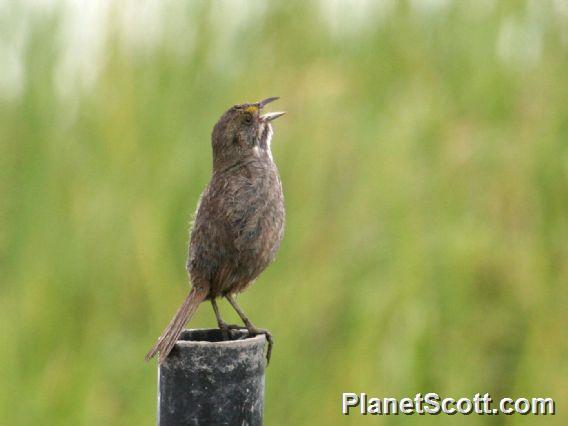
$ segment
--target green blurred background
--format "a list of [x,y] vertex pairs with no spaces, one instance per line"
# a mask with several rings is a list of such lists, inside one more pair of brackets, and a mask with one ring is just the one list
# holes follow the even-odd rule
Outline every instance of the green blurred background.
[[[290,113],[275,124],[274,154],[281,171],[287,205],[287,233],[276,261],[239,301],[256,324],[273,330],[277,344],[267,375],[265,424],[408,424],[534,424],[531,416],[485,416],[341,417],[341,392],[364,392],[375,396],[402,397],[431,391],[453,398],[488,392],[494,397],[554,397],[560,414],[543,420],[548,424],[566,424],[568,365],[567,336],[568,218],[568,5],[561,1],[350,1],[276,2],[4,2],[0,8],[0,268],[0,424],[151,425],[156,421],[156,367],[142,358],[187,293],[185,265],[189,221],[211,169],[210,132],[219,115],[232,104],[281,95],[274,107]],[[191,327],[215,326],[210,307],[203,304]],[[232,322],[237,319],[224,301],[221,310]]]

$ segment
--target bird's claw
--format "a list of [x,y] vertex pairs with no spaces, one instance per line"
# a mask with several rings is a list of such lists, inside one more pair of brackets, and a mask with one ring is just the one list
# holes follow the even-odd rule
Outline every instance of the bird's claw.
[[266,356],[267,364],[268,367],[270,361],[274,340],[272,335],[270,331],[266,330],[267,329],[258,328],[250,324],[246,326],[250,336],[254,337],[258,335],[265,335],[268,345]]
[[233,330],[237,330],[246,329],[243,326],[235,324],[228,324],[224,322],[218,324],[223,337],[223,340],[232,340],[232,332]]

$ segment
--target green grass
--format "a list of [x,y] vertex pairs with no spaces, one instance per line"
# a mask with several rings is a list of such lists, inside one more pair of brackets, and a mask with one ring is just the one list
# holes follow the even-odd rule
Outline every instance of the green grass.
[[[218,116],[230,105],[277,95],[288,115],[277,122],[273,147],[283,180],[287,206],[287,232],[277,260],[239,300],[254,322],[273,331],[277,343],[267,376],[266,417],[267,425],[360,423],[405,424],[409,422],[458,424],[465,418],[439,416],[403,418],[340,418],[341,391],[365,392],[371,395],[401,397],[432,391],[455,397],[488,392],[494,397],[555,397],[559,414],[545,423],[565,424],[567,363],[568,203],[568,19],[549,2],[494,2],[450,2],[447,7],[422,12],[415,2],[400,2],[355,30],[353,16],[340,14],[332,27],[320,3],[278,2],[261,12],[249,11],[249,21],[234,18],[235,6],[202,2],[169,8],[154,18],[164,32],[147,46],[129,43],[117,29],[122,21],[110,13],[109,32],[90,80],[83,73],[68,78],[59,64],[64,55],[61,11],[30,13],[23,8],[5,8],[3,36],[18,29],[7,22],[11,15],[28,24],[21,50],[24,74],[20,94],[0,96],[0,378],[0,424],[155,424],[156,367],[142,358],[188,291],[185,265],[189,220],[210,172],[210,131]],[[468,417],[470,424],[533,424],[534,417]],[[204,305],[190,326],[214,326],[212,310]],[[236,321],[227,304],[222,305],[225,316]]]

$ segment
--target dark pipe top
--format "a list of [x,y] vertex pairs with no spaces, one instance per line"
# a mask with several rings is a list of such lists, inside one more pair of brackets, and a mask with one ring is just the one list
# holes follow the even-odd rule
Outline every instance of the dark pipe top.
[[232,340],[223,341],[221,333],[218,329],[198,329],[196,330],[184,330],[171,353],[159,367],[159,410],[158,417],[160,426],[205,425],[262,425],[264,389],[264,370],[266,365],[265,348],[266,340],[264,334],[249,338],[246,329],[232,331]]
[[218,344],[229,345],[239,342],[246,341],[249,345],[252,341],[263,342],[265,341],[265,335],[258,335],[254,337],[249,337],[248,331],[246,329],[236,330],[232,330],[231,336],[231,340],[223,341],[222,334],[219,329],[192,329],[190,330],[186,329],[181,334],[178,340],[177,344],[183,346],[190,345],[199,342],[220,343]]
[[183,363],[186,369],[195,371],[202,368],[209,369],[230,370],[238,364],[245,362],[251,367],[259,368],[263,370],[265,366],[264,349],[266,341],[265,335],[258,335],[250,338],[247,329],[232,330],[231,340],[223,340],[220,329],[186,329],[181,334],[169,357],[165,361],[164,366],[173,366],[173,364]]

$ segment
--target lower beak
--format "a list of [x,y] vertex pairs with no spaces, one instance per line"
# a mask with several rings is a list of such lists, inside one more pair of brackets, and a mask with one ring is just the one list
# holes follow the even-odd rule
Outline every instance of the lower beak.
[[260,116],[261,121],[268,122],[272,121],[286,114],[286,112],[270,112],[272,113],[267,113]]

